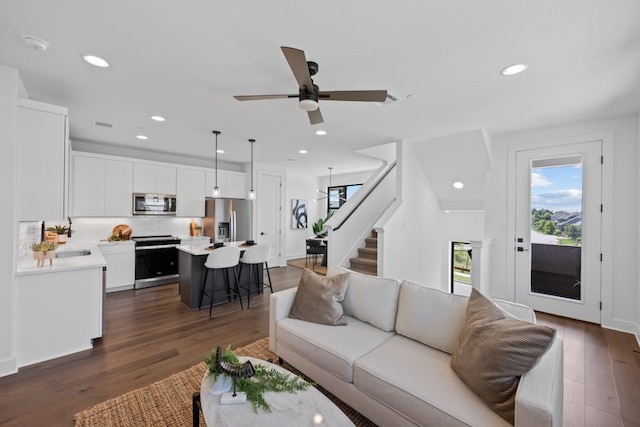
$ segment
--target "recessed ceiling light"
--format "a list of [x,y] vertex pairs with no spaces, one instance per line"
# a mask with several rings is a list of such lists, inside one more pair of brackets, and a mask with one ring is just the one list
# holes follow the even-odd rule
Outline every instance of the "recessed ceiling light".
[[164,122],[166,119],[162,116],[156,115],[154,115],[150,117],[152,120],[159,122]]
[[465,185],[461,182],[457,181],[453,183],[453,187],[457,189],[462,189],[464,186]]
[[505,76],[510,76],[518,74],[526,70],[529,66],[525,64],[516,64],[508,66],[501,71],[501,74]]
[[103,68],[109,67],[109,63],[105,60],[102,58],[92,55],[86,55],[83,57],[85,61],[92,65]]
[[221,149],[219,149],[215,151],[220,154],[224,154],[225,151]]
[[303,149],[298,151],[300,152],[298,153],[303,154],[307,154],[308,152],[308,151]]
[[327,132],[324,130],[318,130],[314,133],[317,135],[326,135]]
[[148,140],[148,136],[140,134],[135,136],[137,137],[135,138],[142,140]]

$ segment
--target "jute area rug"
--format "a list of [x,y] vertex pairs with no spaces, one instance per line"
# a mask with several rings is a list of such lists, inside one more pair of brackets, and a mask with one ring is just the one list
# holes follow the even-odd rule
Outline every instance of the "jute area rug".
[[[132,391],[101,403],[77,413],[74,417],[75,427],[135,427],[142,426],[181,427],[192,427],[192,396],[194,392],[199,391],[202,378],[206,369],[204,361],[192,367],[148,386]],[[264,360],[271,359],[277,362],[277,356],[269,350],[267,337],[246,346],[235,349],[238,355],[260,358]],[[357,427],[375,427],[375,424],[319,386],[315,386],[346,414]],[[299,375],[297,370],[286,363],[282,366]],[[200,425],[205,426],[204,420],[201,414]]]

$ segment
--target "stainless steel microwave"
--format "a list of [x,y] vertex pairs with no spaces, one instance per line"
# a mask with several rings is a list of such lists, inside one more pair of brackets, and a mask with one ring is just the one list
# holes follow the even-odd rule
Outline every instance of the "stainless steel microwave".
[[139,193],[133,193],[133,215],[176,215],[176,196],[174,195]]

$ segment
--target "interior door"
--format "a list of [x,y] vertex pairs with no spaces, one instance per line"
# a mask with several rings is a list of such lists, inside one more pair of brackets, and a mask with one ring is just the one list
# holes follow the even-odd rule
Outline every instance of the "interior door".
[[281,185],[282,177],[278,175],[261,172],[259,172],[257,181],[258,187],[256,191],[257,213],[257,242],[271,245],[271,254],[268,262],[269,266],[280,266],[281,240]]
[[516,208],[514,257],[515,261],[515,300],[540,311],[600,324],[601,278],[601,233],[602,141],[589,142],[521,151],[516,152]]

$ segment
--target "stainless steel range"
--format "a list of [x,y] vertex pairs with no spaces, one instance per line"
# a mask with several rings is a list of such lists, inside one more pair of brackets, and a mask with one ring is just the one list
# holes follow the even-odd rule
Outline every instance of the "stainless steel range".
[[135,283],[134,288],[138,289],[177,282],[179,277],[178,272],[178,252],[177,247],[180,243],[180,238],[169,235],[159,235],[155,236],[132,236],[131,240],[135,241],[135,250],[136,254],[135,269]]

